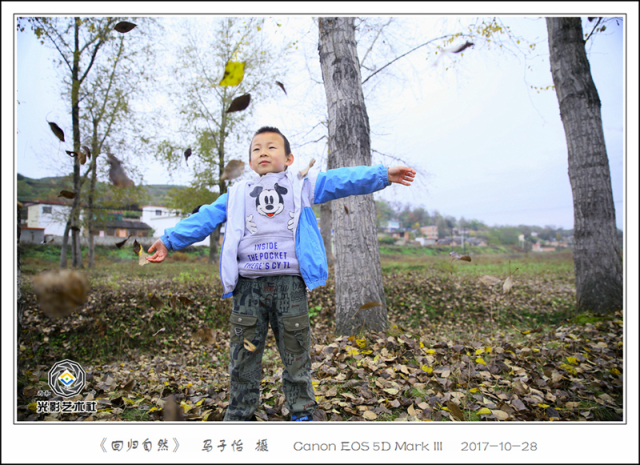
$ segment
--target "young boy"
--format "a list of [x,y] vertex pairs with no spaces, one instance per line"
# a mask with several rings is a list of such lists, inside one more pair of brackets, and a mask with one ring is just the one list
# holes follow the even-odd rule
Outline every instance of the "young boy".
[[[310,340],[307,291],[326,284],[328,270],[324,246],[311,205],[349,196],[371,193],[382,189],[394,182],[409,186],[414,179],[415,170],[405,167],[362,166],[336,169],[302,178],[286,169],[295,161],[288,140],[277,128],[263,127],[256,132],[251,142],[249,165],[261,177],[255,180],[238,182],[212,204],[201,207],[197,213],[181,221],[173,228],[165,230],[165,234],[149,248],[149,262],[162,262],[170,250],[177,250],[204,239],[221,223],[227,222],[220,260],[220,274],[223,286],[223,298],[233,296],[233,309],[231,315],[230,367],[230,398],[224,421],[250,421],[259,404],[263,353],[268,329],[271,325],[284,366],[282,378],[286,404],[293,421],[311,421],[317,405],[311,379]],[[245,338],[255,346],[253,352],[244,347]]]

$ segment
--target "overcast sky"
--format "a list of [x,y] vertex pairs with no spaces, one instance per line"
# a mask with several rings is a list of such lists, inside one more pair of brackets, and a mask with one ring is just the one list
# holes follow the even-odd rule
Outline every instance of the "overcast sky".
[[[552,225],[569,229],[573,227],[572,195],[567,170],[567,148],[555,91],[536,92],[530,86],[545,87],[553,84],[549,67],[546,22],[537,16],[505,16],[500,18],[516,34],[538,44],[535,56],[528,59],[493,50],[469,48],[454,67],[448,55],[436,62],[426,59],[426,48],[415,52],[390,67],[392,75],[364,84],[374,150],[400,157],[420,172],[419,180],[411,187],[391,186],[376,197],[423,207],[431,212],[437,209],[441,214],[480,220],[490,225]],[[30,31],[17,34],[15,65],[17,81],[15,168],[18,173],[34,178],[63,174],[69,170],[69,160],[49,129],[46,121],[57,121],[67,134],[71,133],[68,105],[60,101],[56,73],[51,60],[57,52],[38,43]],[[609,24],[606,32],[589,39],[588,52],[592,73],[602,104],[602,116],[611,173],[617,227],[623,228],[624,170],[624,20]],[[299,51],[291,57],[295,71],[282,78],[289,94],[261,105],[255,101],[255,128],[266,124],[279,127],[285,134],[299,134],[306,124],[316,124],[315,116],[300,112],[310,100],[320,102],[316,107],[319,116],[326,111],[323,86],[310,84],[311,77],[321,79],[317,49],[317,28],[309,16],[281,17],[274,18],[287,26],[278,33],[301,40]],[[467,18],[443,18],[437,15],[410,15],[397,17],[397,25],[406,24],[407,42],[416,44],[450,31],[457,19],[464,22]],[[187,184],[191,175],[186,167],[169,178],[163,167],[144,168],[144,184]],[[326,161],[323,144],[300,146],[301,140],[291,139],[296,161],[294,168],[300,169],[313,157]],[[588,33],[591,24],[584,17],[583,26]],[[412,47],[401,44],[397,47],[401,52]],[[326,169],[324,163],[318,163],[314,169]]]

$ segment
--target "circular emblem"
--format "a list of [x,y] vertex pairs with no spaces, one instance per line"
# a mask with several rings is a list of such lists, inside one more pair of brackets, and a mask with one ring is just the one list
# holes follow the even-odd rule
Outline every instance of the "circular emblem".
[[83,389],[86,383],[86,374],[81,365],[71,360],[66,359],[53,365],[48,374],[48,382],[51,389],[54,393],[63,397],[72,397],[80,393]]
[[241,327],[235,327],[234,331],[237,337],[238,336],[242,336],[243,334],[243,328]]

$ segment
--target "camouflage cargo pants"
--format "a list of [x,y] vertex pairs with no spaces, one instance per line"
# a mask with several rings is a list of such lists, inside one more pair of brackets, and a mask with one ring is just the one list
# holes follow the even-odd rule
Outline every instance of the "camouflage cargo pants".
[[[302,278],[298,276],[275,276],[254,279],[240,278],[233,294],[233,308],[231,316],[230,353],[230,394],[229,405],[224,418],[225,421],[243,421],[251,419],[260,402],[260,385],[262,378],[262,360],[269,324],[271,326],[284,367],[282,377],[283,389],[286,401],[285,406],[292,414],[300,416],[313,414],[317,405],[310,375],[311,362],[310,357],[310,333],[306,287]],[[243,346],[245,338],[257,347],[252,353]]]

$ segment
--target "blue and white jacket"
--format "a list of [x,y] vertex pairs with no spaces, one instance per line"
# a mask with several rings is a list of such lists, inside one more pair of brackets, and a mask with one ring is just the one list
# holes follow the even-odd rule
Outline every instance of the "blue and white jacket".
[[[311,205],[349,196],[373,193],[390,185],[386,168],[382,164],[373,167],[365,166],[338,168],[299,179],[297,174],[287,170],[287,176],[294,190],[294,233],[295,248],[301,274],[309,290],[326,284],[328,269],[323,241]],[[178,250],[203,240],[221,224],[227,222],[220,260],[220,275],[223,287],[223,298],[231,297],[238,281],[238,245],[245,232],[245,199],[254,183],[250,181],[240,181],[229,188],[228,193],[220,196],[214,203],[201,207],[199,212],[181,221],[173,228],[167,228],[161,239],[168,250]]]

